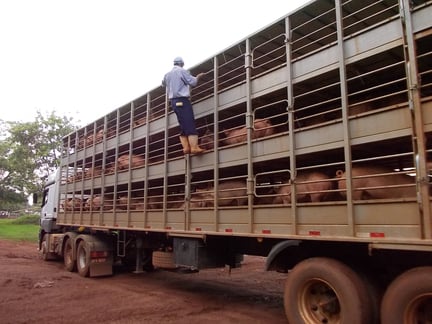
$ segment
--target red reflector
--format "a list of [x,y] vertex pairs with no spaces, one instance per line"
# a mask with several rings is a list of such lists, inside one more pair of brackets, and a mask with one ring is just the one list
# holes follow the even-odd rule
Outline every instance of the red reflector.
[[371,232],[370,235],[370,237],[375,238],[381,238],[385,237],[385,234],[382,232]]
[[108,257],[108,252],[106,251],[91,251],[90,255],[92,259],[93,258],[103,258]]
[[266,234],[271,234],[271,230],[266,229],[268,230],[265,229],[261,231],[263,232],[261,233]]
[[320,231],[309,231],[309,235],[314,236],[320,236]]
[[169,226],[168,226],[166,227],[165,228],[165,229],[170,230],[173,228]]
[[225,229],[225,232],[233,232],[233,230],[229,228]]
[[147,229],[150,229],[152,227],[148,225],[144,227]]
[[202,231],[202,228],[195,228],[196,231]]

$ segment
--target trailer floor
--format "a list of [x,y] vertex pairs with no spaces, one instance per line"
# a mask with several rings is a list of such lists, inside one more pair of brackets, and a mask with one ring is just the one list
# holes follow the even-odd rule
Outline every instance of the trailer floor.
[[264,271],[264,262],[262,258],[246,256],[242,268],[232,270],[230,275],[228,269],[218,269],[204,270],[197,273],[180,273],[160,270],[136,274],[117,269],[115,276],[102,278],[83,278],[76,274],[64,271],[62,262],[46,262],[39,259],[36,244],[0,240],[0,314],[2,323],[184,323],[286,323],[283,307],[282,294],[285,274]]

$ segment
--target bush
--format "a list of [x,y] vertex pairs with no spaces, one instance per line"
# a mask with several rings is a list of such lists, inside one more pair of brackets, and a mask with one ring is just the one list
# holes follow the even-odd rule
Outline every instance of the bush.
[[39,221],[40,217],[37,215],[24,215],[26,216],[21,216],[11,221],[11,224],[20,225],[28,224],[35,225],[39,225]]

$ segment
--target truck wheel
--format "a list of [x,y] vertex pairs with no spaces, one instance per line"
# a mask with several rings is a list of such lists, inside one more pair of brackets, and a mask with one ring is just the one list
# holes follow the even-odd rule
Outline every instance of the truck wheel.
[[66,240],[64,247],[63,254],[65,269],[70,272],[75,272],[76,270],[76,263],[73,257],[73,244],[71,239],[70,238]]
[[77,250],[77,268],[79,275],[83,277],[88,277],[89,275],[90,261],[90,250],[87,243],[83,240],[79,243]]
[[407,323],[432,323],[432,267],[425,266],[412,269],[402,274],[391,283],[384,294],[381,310],[381,324]]
[[359,273],[362,278],[365,285],[367,289],[369,296],[368,298],[372,313],[371,314],[371,324],[380,324],[380,306],[383,294],[383,290],[380,284],[376,278],[371,274]]
[[41,243],[41,247],[39,253],[42,260],[47,261],[55,260],[57,255],[51,252],[47,252],[49,251],[47,239],[47,235],[44,235]]
[[369,324],[372,318],[373,310],[368,300],[368,291],[366,286],[358,274],[347,266],[340,262],[332,259],[316,257],[308,259],[296,265],[288,275],[285,285],[284,292],[284,306],[286,315],[289,323],[297,323],[320,324],[325,323],[329,324],[334,323]]

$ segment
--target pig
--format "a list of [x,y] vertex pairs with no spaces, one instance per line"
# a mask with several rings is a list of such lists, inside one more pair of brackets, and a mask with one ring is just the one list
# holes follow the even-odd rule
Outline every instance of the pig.
[[[332,188],[332,183],[329,177],[325,174],[321,172],[314,171],[310,172],[299,172],[296,177],[295,180],[297,192],[296,202],[319,202],[324,201],[328,193]],[[275,204],[291,204],[291,185],[288,183],[275,188],[277,195],[272,202]]]
[[115,167],[114,163],[110,163],[106,165],[104,172],[104,174],[111,174],[115,172]]
[[82,180],[83,176],[83,171],[77,171],[72,175],[71,175],[67,178],[67,182],[70,183],[77,181]]
[[80,149],[84,148],[86,140],[84,136],[80,136],[82,137],[79,137],[78,142],[78,144],[77,148]]
[[102,129],[100,129],[96,134],[96,143],[99,143],[103,141],[104,134],[104,130]]
[[148,196],[147,199],[147,209],[162,209],[163,207],[163,197],[161,196]]
[[108,194],[103,197],[103,201],[102,202],[102,197],[99,195],[95,195],[87,199],[85,209],[91,211],[97,211],[101,210],[101,209],[105,211],[112,210],[113,208],[113,196]]
[[142,197],[133,197],[129,199],[127,195],[120,195],[118,199],[117,200],[117,208],[122,210],[126,210],[127,209],[128,201],[129,203],[129,209],[132,210],[143,210],[144,208],[144,198]]
[[[254,127],[252,131],[252,139],[268,136],[274,134],[275,131],[269,119],[255,119],[254,123]],[[233,144],[244,142],[247,140],[247,127],[242,127],[240,128],[236,128],[227,130],[223,130],[226,137],[223,142],[228,145]]]
[[167,208],[174,209],[183,208],[184,206],[184,194],[169,194],[167,198]]
[[87,135],[85,142],[85,146],[88,147],[92,146],[94,141],[94,134],[90,133],[91,134]]
[[69,211],[79,211],[81,208],[82,204],[82,200],[79,198],[69,198],[65,200],[64,205],[63,203],[64,210]]
[[134,120],[134,127],[136,127],[146,124],[147,120],[146,116],[141,116],[143,117],[140,117]]
[[254,123],[253,138],[257,138],[269,136],[274,134],[275,130],[272,124],[269,119],[255,119]]
[[200,147],[206,150],[210,150],[214,148],[214,133],[207,129],[206,131],[200,139]]
[[118,170],[127,170],[129,167],[129,161],[131,156],[131,168],[135,168],[140,167],[145,165],[145,161],[144,158],[138,155],[134,154],[130,155],[129,154],[125,154],[121,156],[120,156],[117,161],[118,165]]
[[[247,204],[248,196],[247,198],[246,182],[239,180],[228,180],[220,183],[218,187],[218,206],[239,206]],[[214,186],[210,186],[205,189],[199,189],[191,195],[190,206],[193,207],[214,207]]]
[[[390,169],[376,166],[354,166],[352,169],[352,179],[353,194],[352,196],[354,200],[375,199],[398,198],[415,197],[416,195],[415,178],[404,174],[398,174],[373,176],[371,175],[390,173],[395,172]],[[339,178],[338,183],[338,187],[341,191],[340,193],[342,197],[346,199],[346,187],[345,172],[339,169],[336,173],[336,178]],[[406,185],[410,184],[413,186],[393,187],[399,185]],[[354,178],[360,176],[367,176],[370,175],[370,177]],[[382,186],[386,187],[372,189],[371,187],[380,187]]]
[[85,174],[85,178],[89,178],[96,177],[100,176],[102,173],[102,168],[99,166],[95,166],[94,168],[90,168],[86,170]]

